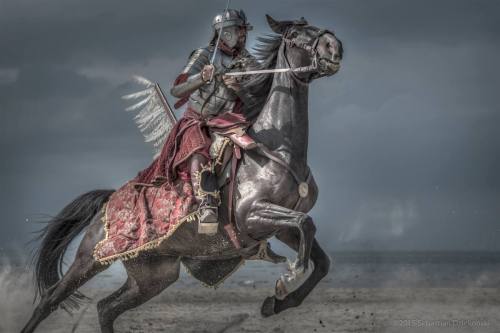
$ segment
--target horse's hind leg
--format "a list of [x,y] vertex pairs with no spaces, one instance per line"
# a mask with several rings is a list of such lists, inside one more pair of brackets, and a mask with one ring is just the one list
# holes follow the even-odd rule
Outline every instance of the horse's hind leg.
[[[282,300],[277,299],[275,296],[269,297],[265,300],[262,306],[261,312],[263,316],[269,316],[283,311],[289,308],[299,306],[302,302],[318,283],[322,279],[327,275],[330,267],[330,260],[327,254],[323,250],[314,238],[312,246],[310,257],[314,264],[314,270],[305,282],[297,289],[288,295]],[[276,236],[279,240],[283,242],[293,249],[297,251],[299,247],[300,237],[298,233],[294,231],[287,230],[279,233]]]
[[107,267],[95,261],[92,254],[94,246],[101,236],[100,230],[102,226],[99,220],[98,222],[91,226],[89,228],[79,247],[74,261],[62,278],[42,295],[39,303],[35,309],[29,321],[21,332],[24,333],[33,332],[37,326],[67,298],[71,295],[81,286],[98,273],[107,268]]
[[144,303],[158,294],[167,287],[178,279],[180,268],[180,259],[177,257],[172,257],[149,255],[151,256],[140,256],[137,258],[123,262],[128,274],[128,278],[123,286],[112,294],[98,302],[97,306],[98,310],[98,315],[102,333],[114,333],[113,324],[116,318],[123,313]]
[[91,278],[104,269],[105,267],[95,262],[93,263],[76,260],[63,278],[52,287],[42,296],[40,301],[33,313],[31,318],[21,332],[24,333],[33,332],[38,325],[52,312],[58,308],[59,304],[76,291],[81,286]]

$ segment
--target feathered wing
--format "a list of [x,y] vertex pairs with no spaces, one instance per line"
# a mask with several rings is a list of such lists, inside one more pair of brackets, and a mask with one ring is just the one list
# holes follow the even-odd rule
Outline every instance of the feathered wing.
[[122,99],[134,101],[136,103],[124,109],[127,111],[136,112],[134,119],[145,138],[146,142],[152,143],[155,158],[159,155],[170,131],[177,121],[159,85],[139,76],[134,76],[134,80],[138,83],[144,86],[143,90],[123,96]]

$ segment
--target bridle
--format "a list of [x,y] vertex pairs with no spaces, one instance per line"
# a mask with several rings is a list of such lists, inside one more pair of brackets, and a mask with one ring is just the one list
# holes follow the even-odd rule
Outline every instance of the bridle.
[[[296,37],[289,37],[292,32],[291,27],[287,29],[283,35],[282,41],[284,46],[291,48],[296,47],[305,50],[312,57],[311,64],[307,66],[292,68],[286,55],[284,55],[288,68],[263,69],[255,70],[230,72],[224,74],[228,76],[241,76],[259,74],[290,73],[295,80],[304,84],[309,84],[311,80],[321,77],[330,75],[329,73],[320,69],[318,66],[319,61],[333,62],[332,60],[324,57],[319,57],[317,47],[322,36],[327,33],[334,35],[331,31],[324,29],[320,29],[304,24],[294,24],[317,29],[313,40],[306,42],[300,42],[296,40]],[[301,77],[296,73],[308,73],[313,72],[306,80]],[[283,52],[285,52],[285,48],[283,48]]]
[[[290,38],[290,35],[294,32],[290,27],[284,34],[283,41],[288,48],[292,48],[296,47],[305,50],[312,58],[310,65],[296,68],[292,68],[287,57],[285,57],[288,67],[292,70],[290,72],[295,79],[304,84],[309,84],[314,79],[329,75],[327,72],[321,70],[318,66],[319,61],[324,60],[322,61],[332,62],[332,60],[324,57],[320,57],[318,53],[317,48],[320,38],[327,33],[334,35],[333,32],[326,29],[319,29],[306,25],[302,25],[306,28],[309,27],[317,29],[314,39],[307,42],[301,42],[296,40],[297,37]],[[308,72],[313,72],[306,80],[295,73],[306,73]]]

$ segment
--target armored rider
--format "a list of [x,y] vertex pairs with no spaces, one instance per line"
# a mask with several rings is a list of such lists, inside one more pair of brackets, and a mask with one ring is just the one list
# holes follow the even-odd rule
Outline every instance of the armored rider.
[[[191,180],[196,200],[199,206],[199,233],[212,234],[217,233],[218,223],[218,208],[220,201],[216,178],[212,161],[214,157],[210,148],[215,137],[220,136],[244,137],[245,130],[250,124],[245,115],[245,110],[251,108],[255,99],[251,93],[242,88],[242,80],[249,79],[247,75],[244,79],[223,75],[230,71],[241,71],[253,69],[259,64],[256,60],[245,48],[247,32],[253,28],[247,21],[245,13],[241,10],[228,9],[214,18],[212,23],[213,33],[208,46],[193,50],[186,65],[175,81],[170,93],[179,99],[175,105],[176,109],[187,102],[187,109],[171,131],[160,156],[149,169],[142,172],[142,181],[172,181],[178,177]],[[242,138],[238,144],[244,146],[249,143]]]

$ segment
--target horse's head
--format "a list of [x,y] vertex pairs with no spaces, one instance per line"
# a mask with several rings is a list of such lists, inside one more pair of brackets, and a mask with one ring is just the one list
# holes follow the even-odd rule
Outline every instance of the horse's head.
[[309,25],[304,18],[296,21],[277,21],[268,15],[266,15],[268,23],[273,31],[281,35],[285,44],[285,53],[288,64],[291,68],[309,67],[308,72],[294,72],[298,77],[308,82],[314,79],[325,76],[330,76],[336,73],[340,68],[340,64],[343,54],[343,49],[341,41],[336,37],[334,33],[328,30],[322,29]]

